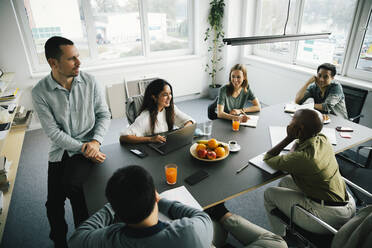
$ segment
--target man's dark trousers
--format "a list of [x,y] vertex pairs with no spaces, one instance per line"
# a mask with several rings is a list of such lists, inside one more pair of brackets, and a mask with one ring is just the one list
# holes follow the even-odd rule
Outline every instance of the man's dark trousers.
[[49,237],[56,243],[65,243],[68,229],[64,216],[65,212],[64,206],[66,198],[69,198],[72,208],[75,228],[89,217],[84,195],[83,190],[83,184],[89,176],[93,163],[92,161],[86,158],[81,154],[74,155],[70,158],[65,150],[62,161],[58,162],[49,162],[48,171],[48,186],[47,201],[45,205],[47,210],[47,215],[51,229]]

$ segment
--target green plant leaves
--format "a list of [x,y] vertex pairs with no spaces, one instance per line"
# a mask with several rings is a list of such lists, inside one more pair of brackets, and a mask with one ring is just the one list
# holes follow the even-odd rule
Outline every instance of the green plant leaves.
[[206,65],[205,71],[211,76],[212,80],[212,87],[214,88],[216,84],[216,75],[217,71],[221,71],[224,69],[223,66],[217,66],[222,59],[221,53],[224,46],[223,40],[224,36],[223,27],[223,23],[224,9],[225,5],[224,0],[212,0],[210,3],[210,9],[208,17],[208,22],[211,27],[206,28],[204,41],[210,40],[211,44],[208,48],[208,52],[210,55],[210,61]]

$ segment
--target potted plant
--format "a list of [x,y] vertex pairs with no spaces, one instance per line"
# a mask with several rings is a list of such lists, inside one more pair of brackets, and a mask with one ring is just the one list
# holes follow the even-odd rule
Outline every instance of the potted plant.
[[224,0],[212,0],[210,3],[210,9],[208,17],[208,21],[209,25],[205,33],[205,37],[204,41],[208,41],[209,43],[208,52],[210,59],[206,66],[205,70],[209,75],[211,79],[211,83],[209,86],[209,90],[208,94],[210,99],[215,99],[221,86],[221,84],[217,84],[216,79],[217,72],[222,70],[225,68],[219,64],[222,59],[222,49],[224,46],[223,39],[224,35],[223,28],[223,23],[224,9],[225,5]]

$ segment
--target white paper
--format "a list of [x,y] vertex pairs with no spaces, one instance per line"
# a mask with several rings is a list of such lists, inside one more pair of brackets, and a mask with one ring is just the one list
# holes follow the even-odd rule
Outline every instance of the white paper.
[[322,131],[320,132],[323,134],[327,137],[332,145],[337,145],[337,141],[335,129],[333,128],[329,128],[323,127]]
[[246,115],[250,118],[245,122],[241,122],[240,125],[244,126],[253,127],[257,127],[258,122],[259,118],[259,116],[253,115]]
[[279,170],[274,169],[271,167],[265,162],[263,160],[265,153],[263,153],[255,157],[248,161],[257,167],[271,174],[273,174],[277,172]]
[[[271,126],[270,125],[269,130],[271,141],[272,147],[276,146],[276,145],[284,139],[287,135],[286,127],[275,126]],[[296,142],[294,141],[292,142],[283,149],[285,150],[290,150],[294,144]]]
[[[164,198],[171,201],[177,201],[194,208],[201,210],[203,210],[201,206],[195,199],[187,189],[184,185],[179,187],[175,188],[165,191],[160,194],[161,198]],[[163,221],[167,221],[170,220],[167,216],[159,212],[159,219]]]
[[[283,140],[287,135],[286,127],[272,126],[270,126],[269,129],[272,147],[273,147]],[[337,145],[337,140],[335,131],[333,128],[329,128],[323,127],[323,128],[320,133],[324,134],[332,145]],[[285,150],[290,150],[293,145],[295,141],[293,141],[288,145],[283,149]]]

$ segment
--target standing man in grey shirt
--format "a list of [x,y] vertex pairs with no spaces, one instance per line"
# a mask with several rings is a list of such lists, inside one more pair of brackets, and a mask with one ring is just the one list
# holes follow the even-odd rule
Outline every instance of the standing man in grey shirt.
[[49,38],[45,44],[45,52],[46,58],[52,70],[50,74],[41,80],[32,90],[32,97],[34,106],[44,130],[51,141],[51,147],[49,153],[48,180],[48,189],[46,206],[50,229],[50,237],[54,242],[56,247],[67,247],[66,237],[67,231],[67,224],[64,217],[64,203],[66,198],[70,198],[73,214],[75,227],[88,218],[88,213],[83,192],[82,185],[88,176],[91,167],[96,163],[102,163],[106,157],[100,150],[100,145],[110,123],[110,116],[101,87],[91,75],[79,71],[80,63],[78,51],[71,40],[56,36]]
[[[70,248],[100,248],[123,247],[127,248],[142,247],[161,248],[165,247],[188,248],[210,248],[212,244],[213,234],[213,225],[211,219],[205,212],[187,206],[175,201],[170,201],[160,197],[155,188],[152,176],[143,168],[139,166],[134,165],[118,169],[109,180],[106,187],[106,196],[109,202],[105,206],[77,228],[69,240],[69,244]],[[158,219],[159,212],[169,217],[172,221],[162,221]]]

